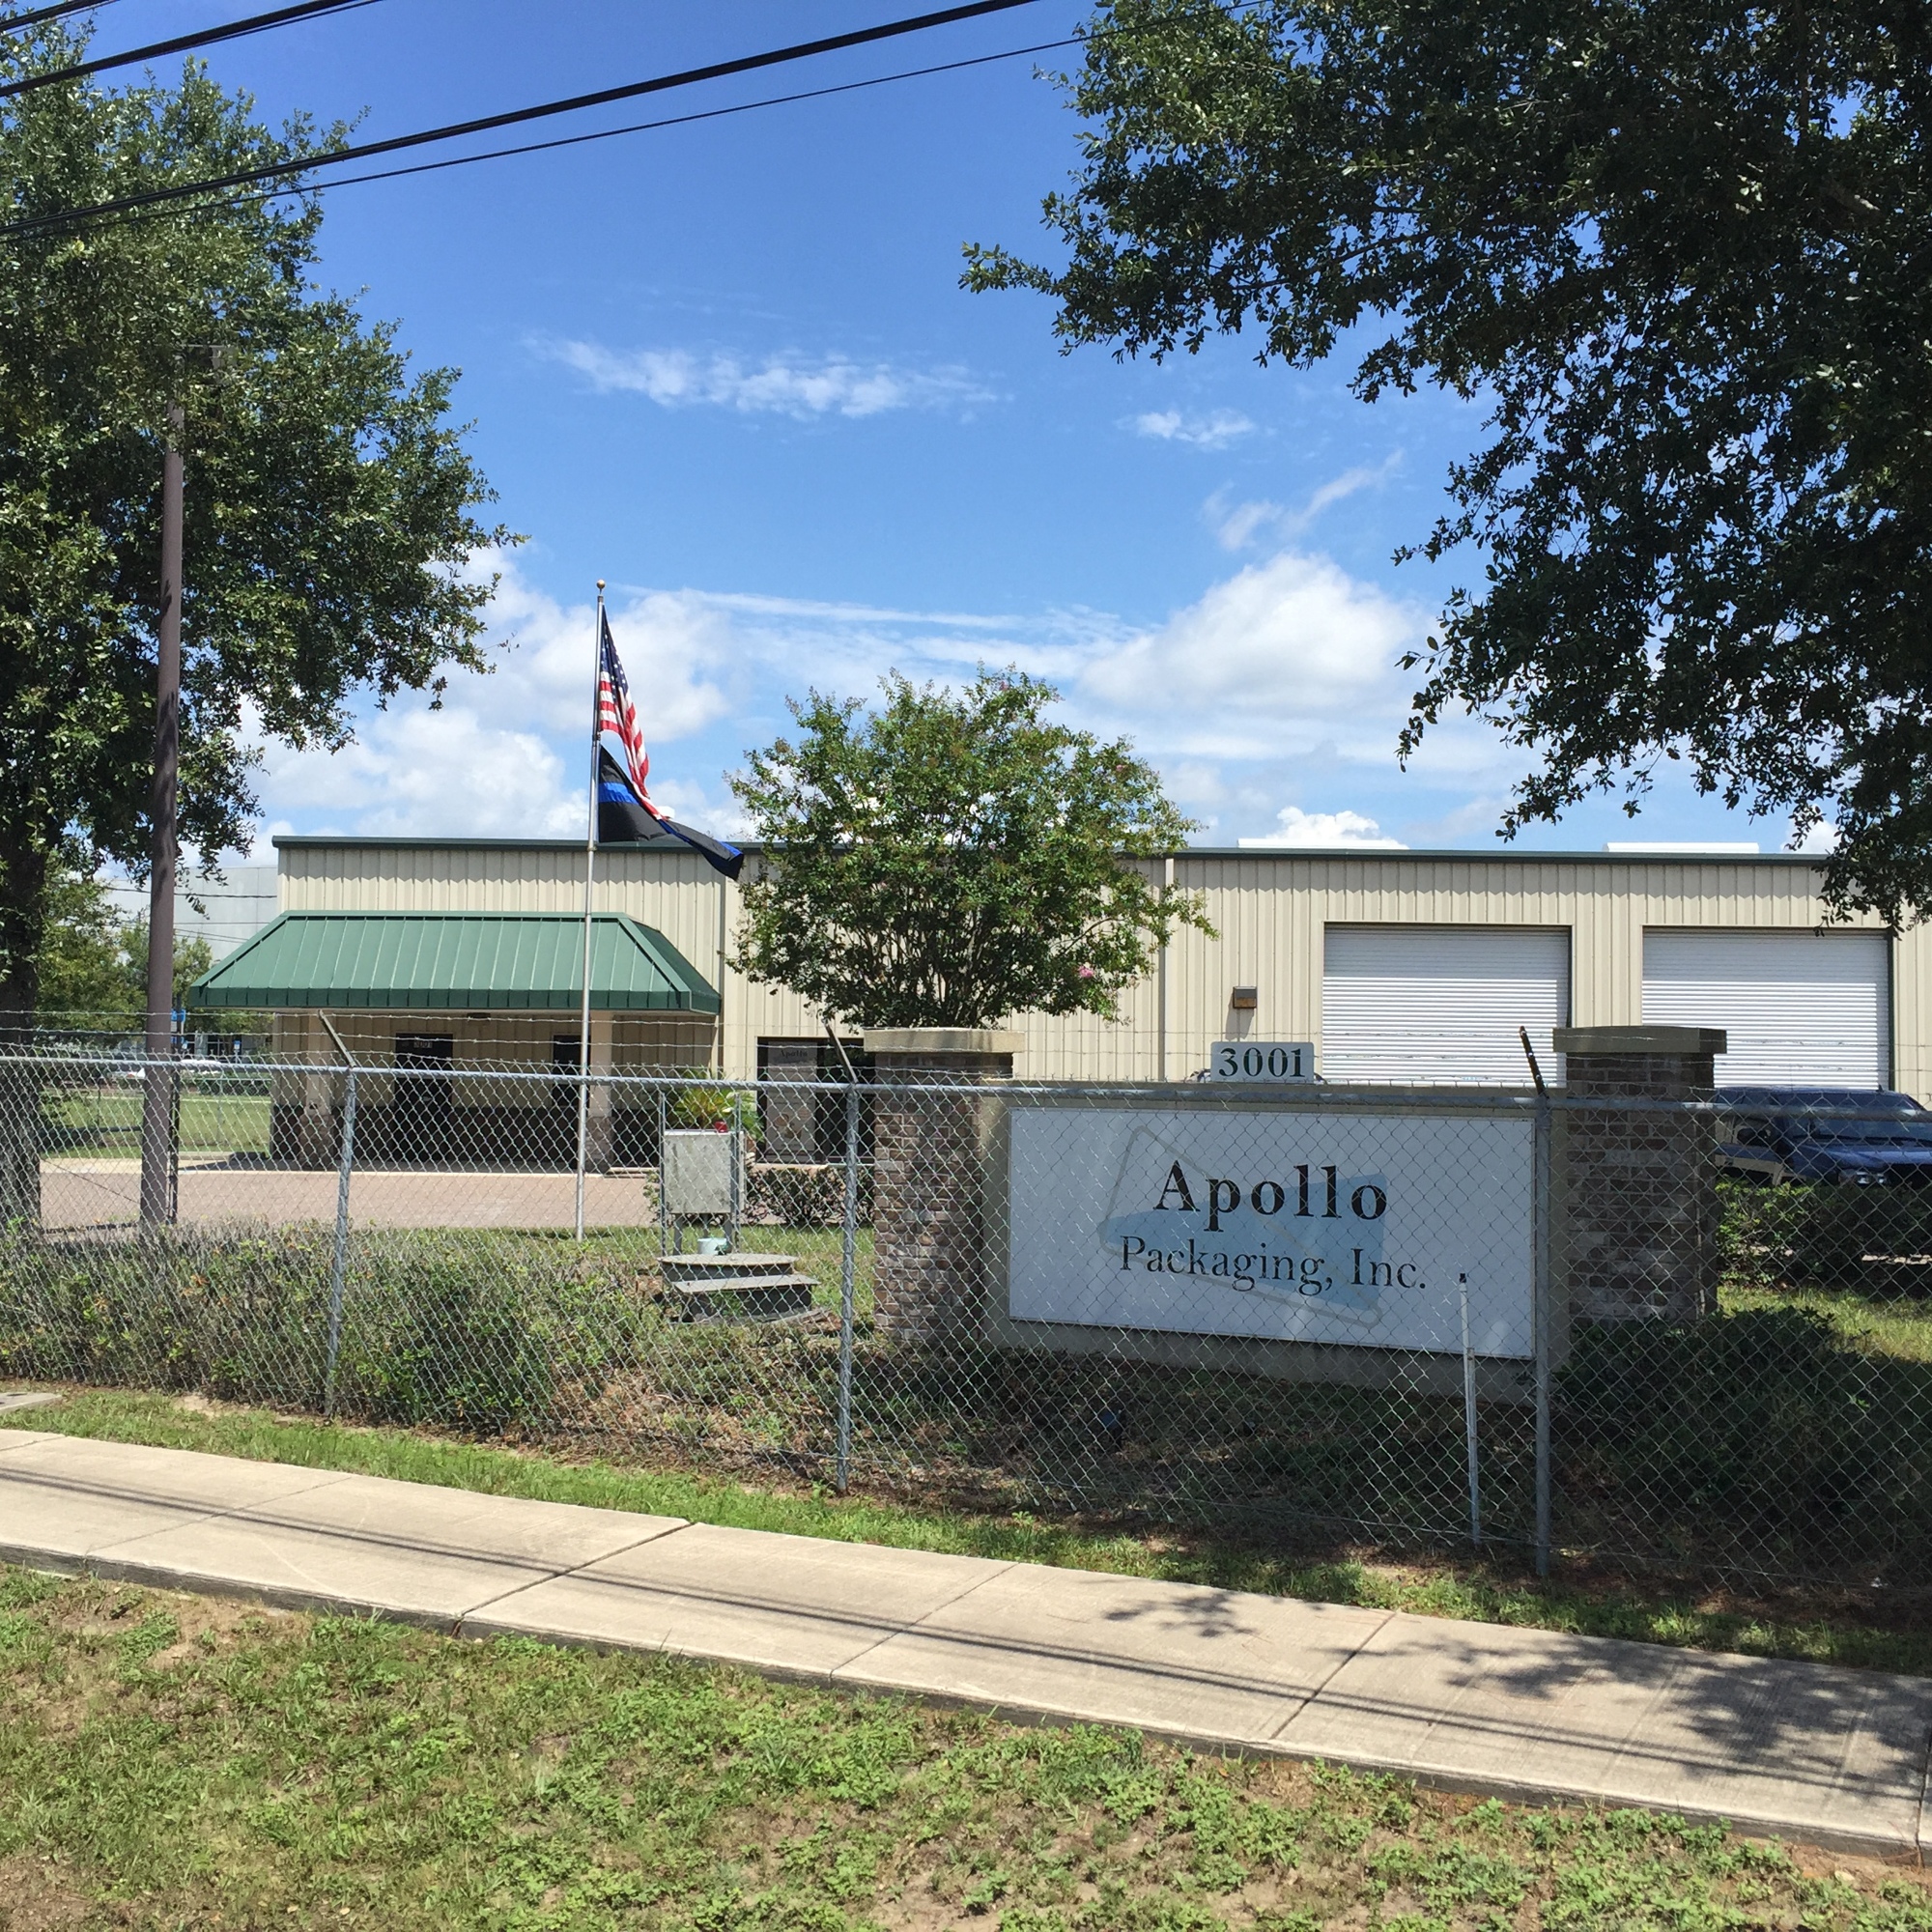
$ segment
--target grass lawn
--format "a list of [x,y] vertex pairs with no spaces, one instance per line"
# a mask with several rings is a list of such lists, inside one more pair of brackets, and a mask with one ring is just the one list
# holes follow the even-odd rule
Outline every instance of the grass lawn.
[[1564,1577],[1543,1582],[1506,1567],[1440,1559],[1404,1563],[1366,1560],[1345,1552],[1309,1555],[1244,1540],[1161,1528],[1135,1531],[1029,1516],[931,1508],[860,1495],[841,1498],[818,1487],[753,1487],[682,1469],[582,1461],[398,1428],[335,1425],[259,1409],[139,1392],[80,1389],[56,1407],[0,1415],[0,1425],[368,1473],[487,1492],[676,1516],[696,1521],[1141,1576],[1457,1618],[1932,1675],[1932,1619],[1917,1598],[1899,1607],[1861,1593],[1818,1592],[1749,1598],[1717,1589],[1678,1592],[1619,1577]]
[[1912,1362],[1932,1362],[1932,1303],[1920,1298],[1882,1297],[1849,1289],[1826,1287],[1786,1288],[1773,1291],[1745,1287],[1726,1287],[1720,1300],[1726,1313],[1747,1309],[1799,1307],[1823,1317],[1845,1346],[1875,1354]]
[[[45,1107],[44,1120],[57,1137],[48,1149],[52,1158],[123,1157],[139,1153],[143,1097],[140,1083],[130,1080],[104,1086],[76,1088]],[[197,1083],[191,1078],[185,1080],[180,1104],[180,1145],[183,1152],[249,1152],[266,1154],[269,1149],[270,1105],[267,1091],[246,1091],[241,1081]]]
[[1921,1874],[1756,1843],[1643,1813],[1535,1810],[1420,1793],[1399,1781],[1319,1766],[1205,1759],[1101,1728],[1013,1728],[982,1717],[775,1684],[662,1659],[553,1649],[525,1640],[463,1641],[384,1623],[313,1618],[103,1583],[0,1571],[0,1664],[9,1719],[0,1729],[0,1923],[16,1927],[323,1927],[582,1932],[631,1926],[684,1932],[807,1932],[983,1925],[990,1932],[1316,1932],[1323,1926],[1712,1932],[1721,1927],[1804,1927],[1809,1932],[1932,1932],[1932,1896]]

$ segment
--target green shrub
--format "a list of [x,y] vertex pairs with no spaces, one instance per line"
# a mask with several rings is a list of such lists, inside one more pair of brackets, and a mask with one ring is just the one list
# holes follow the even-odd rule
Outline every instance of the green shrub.
[[[842,1163],[797,1163],[755,1160],[747,1163],[745,1195],[741,1219],[748,1226],[773,1226],[793,1229],[841,1226],[843,1218],[845,1175]],[[864,1163],[857,1170],[857,1225],[863,1229],[871,1226],[874,1169]]]
[[337,1402],[344,1410],[382,1420],[496,1433],[541,1418],[553,1404],[558,1354],[570,1354],[570,1324],[560,1321],[555,1278],[526,1264],[506,1265],[501,1251],[439,1236],[424,1239],[363,1236],[355,1240],[345,1289],[345,1331]]
[[1646,1544],[1668,1541],[1687,1553],[1719,1554],[1733,1547],[1753,1548],[1799,1572],[1824,1572],[1851,1560],[1886,1566],[1890,1581],[1932,1575],[1932,1456],[1928,1456],[1927,1425],[1932,1422],[1932,1368],[1842,1347],[1828,1321],[1807,1310],[1753,1309],[1688,1324],[1635,1322],[1581,1328],[1560,1380],[1561,1492],[1585,1516],[1593,1509],[1630,1528],[1641,1521]]
[[1719,1184],[1719,1253],[1724,1278],[1742,1286],[1774,1289],[1782,1286],[1828,1286],[1901,1293],[1924,1293],[1932,1285],[1922,1260],[1932,1253],[1932,1189],[1908,1186],[1862,1187],[1827,1182],[1765,1184],[1727,1179]]
[[329,1266],[328,1231],[307,1227],[235,1229],[214,1237],[194,1230],[42,1237],[15,1225],[0,1242],[0,1366],[13,1375],[192,1389],[226,1398],[298,1404],[319,1384]]
[[[197,1391],[224,1399],[312,1408],[320,1405],[325,1378],[333,1230],[309,1224],[270,1229],[166,1229],[144,1236],[41,1237],[16,1229],[0,1238],[0,1370],[14,1376]],[[572,1261],[500,1235],[379,1230],[354,1235],[345,1270],[337,1394],[344,1414],[492,1433],[540,1419],[564,1399],[588,1400],[634,1351],[632,1304],[617,1285]]]
[[744,1090],[716,1084],[702,1083],[681,1087],[670,1099],[668,1110],[668,1125],[681,1129],[714,1128],[735,1124],[751,1139],[757,1140],[759,1127],[755,1094]]

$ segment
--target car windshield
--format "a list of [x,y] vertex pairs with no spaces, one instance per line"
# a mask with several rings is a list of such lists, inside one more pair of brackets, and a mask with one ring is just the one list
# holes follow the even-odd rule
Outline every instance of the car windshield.
[[1816,1120],[1797,1118],[1780,1121],[1780,1125],[1797,1137],[1821,1141],[1905,1144],[1932,1147],[1932,1124],[1903,1119],[1889,1121],[1865,1120]]
[[[1747,1145],[1764,1146],[1776,1139],[1885,1144],[1932,1147],[1932,1114],[1903,1094],[1834,1090],[1743,1090],[1722,1091],[1717,1097],[1734,1109],[1726,1125],[1731,1138]],[[1874,1118],[1831,1118],[1831,1116],[1866,1108]]]

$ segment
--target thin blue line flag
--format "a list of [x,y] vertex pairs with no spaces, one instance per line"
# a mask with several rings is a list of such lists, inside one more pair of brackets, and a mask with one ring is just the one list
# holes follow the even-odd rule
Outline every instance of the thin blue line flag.
[[622,766],[600,744],[599,762],[597,840],[600,845],[678,840],[699,853],[721,874],[735,881],[741,871],[745,856],[739,848],[667,817],[641,798]]

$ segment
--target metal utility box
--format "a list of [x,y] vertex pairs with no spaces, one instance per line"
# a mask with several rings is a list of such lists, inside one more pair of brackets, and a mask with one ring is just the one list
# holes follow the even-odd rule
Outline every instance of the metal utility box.
[[665,1132],[663,1155],[663,1212],[674,1219],[717,1219],[735,1223],[738,1214],[741,1134],[704,1129],[677,1129]]

